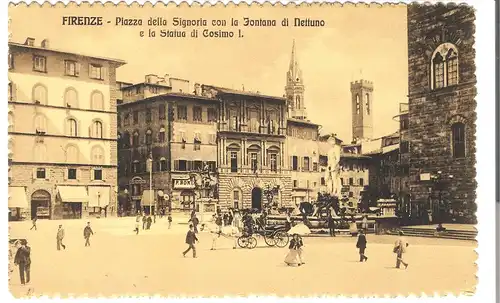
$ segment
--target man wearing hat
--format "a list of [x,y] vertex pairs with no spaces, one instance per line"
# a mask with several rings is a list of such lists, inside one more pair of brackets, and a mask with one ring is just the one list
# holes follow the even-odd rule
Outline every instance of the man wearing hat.
[[85,244],[85,246],[90,246],[90,236],[93,235],[93,232],[90,226],[90,222],[87,222],[87,226],[84,229],[84,237],[86,241]]
[[62,243],[63,238],[64,240],[65,232],[63,228],[60,224],[57,233],[56,240],[57,238],[57,250],[60,250],[61,245],[65,251],[66,246]]
[[393,252],[397,254],[396,268],[400,268],[401,263],[405,266],[405,270],[407,268],[409,264],[403,261],[403,254],[406,253],[409,244],[405,238],[404,236],[404,232],[403,231],[399,231],[399,237],[395,244]]
[[23,285],[30,282],[30,263],[31,265],[30,253],[31,249],[30,248],[27,244],[27,240],[22,238],[20,242],[21,246],[17,251],[14,259],[14,263],[19,266],[20,278],[22,286]]

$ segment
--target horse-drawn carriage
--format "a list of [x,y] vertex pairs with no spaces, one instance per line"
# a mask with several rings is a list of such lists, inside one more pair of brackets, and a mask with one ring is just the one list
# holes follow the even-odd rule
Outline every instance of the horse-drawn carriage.
[[243,232],[241,236],[237,240],[238,245],[242,248],[247,248],[252,249],[256,247],[257,243],[257,237],[263,237],[265,242],[269,246],[276,246],[282,248],[288,245],[289,241],[289,236],[285,227],[284,226],[274,225],[271,226],[264,224],[258,226],[255,230],[245,227]]

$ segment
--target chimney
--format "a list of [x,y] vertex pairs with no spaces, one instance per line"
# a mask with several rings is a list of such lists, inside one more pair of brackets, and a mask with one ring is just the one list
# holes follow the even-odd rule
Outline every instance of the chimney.
[[145,76],[145,82],[148,83],[157,84],[158,82],[158,76],[153,74],[150,74]]
[[42,39],[41,46],[43,48],[49,48],[50,46],[49,41],[48,39],[44,39],[43,41]]
[[25,42],[24,44],[28,46],[34,46],[35,40],[34,38],[28,37]]

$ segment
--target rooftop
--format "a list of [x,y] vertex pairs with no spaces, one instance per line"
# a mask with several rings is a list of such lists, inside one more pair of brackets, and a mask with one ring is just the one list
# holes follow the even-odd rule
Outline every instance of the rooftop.
[[293,118],[288,118],[287,121],[288,122],[296,123],[301,124],[306,124],[308,125],[315,126],[319,127],[321,125],[312,122],[308,120],[297,119]]
[[[101,60],[112,62],[119,66],[126,64],[127,63],[123,60],[98,56],[79,53],[63,50],[50,48],[47,46],[43,47],[41,46],[29,45],[25,43],[9,42],[8,44],[10,48],[11,46],[16,47],[29,49],[46,51],[64,54],[68,54],[86,57]],[[48,40],[43,40],[46,41]]]
[[286,98],[282,97],[273,96],[261,94],[258,92],[254,92],[238,90],[221,87],[216,86],[212,85],[203,85],[203,86],[215,89],[216,90],[220,93],[234,95],[242,95],[246,96],[262,98],[271,99],[282,101],[286,101]]
[[120,104],[116,106],[121,107],[125,107],[132,106],[136,104],[140,104],[155,101],[160,100],[166,97],[173,97],[189,99],[206,101],[217,102],[218,102],[218,100],[214,98],[210,98],[193,94],[184,93],[176,92],[170,92],[168,93],[162,94],[143,99],[131,102]]

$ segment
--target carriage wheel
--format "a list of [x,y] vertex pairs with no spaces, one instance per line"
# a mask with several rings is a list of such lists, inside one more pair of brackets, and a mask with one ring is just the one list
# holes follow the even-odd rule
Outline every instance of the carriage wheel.
[[281,248],[285,247],[289,242],[289,238],[288,234],[284,231],[277,231],[275,234],[274,238],[277,246]]
[[252,249],[256,247],[257,245],[257,239],[255,237],[251,236],[248,239],[248,244],[247,248]]
[[267,236],[269,235],[264,235],[264,239],[265,243],[269,246],[275,246],[276,244],[276,240],[273,235]]
[[239,238],[238,236],[237,242],[239,247],[242,248],[246,248],[249,244],[249,240],[248,240],[249,238],[245,236],[240,236]]

